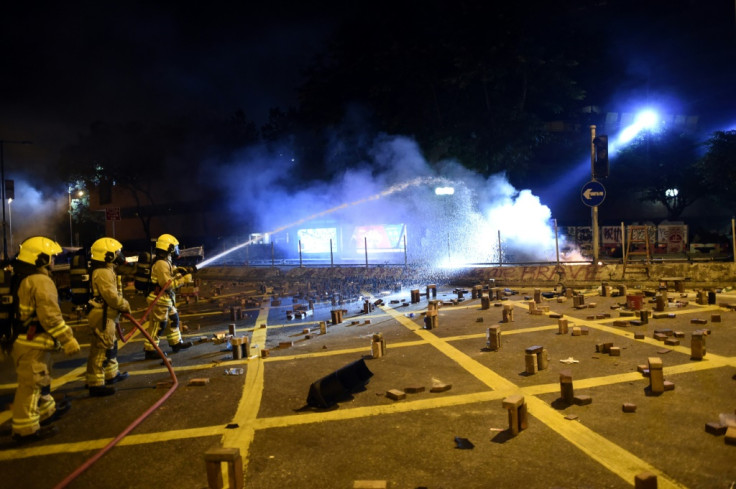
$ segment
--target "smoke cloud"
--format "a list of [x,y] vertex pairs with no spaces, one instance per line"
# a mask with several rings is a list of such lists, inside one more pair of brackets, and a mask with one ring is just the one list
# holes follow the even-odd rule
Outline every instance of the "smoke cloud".
[[[444,161],[431,166],[423,156],[417,143],[409,137],[380,135],[370,140],[362,139],[364,146],[350,153],[363,155],[330,181],[304,183],[291,180],[298,163],[291,158],[292,151],[286,146],[275,150],[260,146],[245,149],[226,163],[208,166],[207,175],[201,175],[220,188],[226,197],[232,219],[239,226],[247,226],[251,232],[267,233],[294,253],[298,253],[297,236],[300,229],[337,227],[343,232],[335,238],[335,250],[344,257],[360,258],[365,249],[364,236],[357,230],[384,225],[405,225],[406,252],[410,260],[437,266],[459,266],[470,263],[549,261],[555,260],[555,238],[550,209],[528,190],[516,190],[502,173],[485,178],[453,161]],[[404,262],[403,243],[393,240],[394,252],[381,255],[380,260]],[[453,195],[435,195],[437,186],[453,187]],[[346,154],[345,147],[334,149],[334,154]],[[503,251],[499,257],[498,243]]]

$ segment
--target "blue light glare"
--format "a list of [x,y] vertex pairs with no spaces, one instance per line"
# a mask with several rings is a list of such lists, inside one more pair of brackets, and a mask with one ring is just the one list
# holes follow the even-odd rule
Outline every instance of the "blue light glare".
[[637,114],[633,124],[623,129],[619,135],[617,141],[618,143],[623,144],[628,143],[644,130],[652,130],[659,124],[660,118],[656,111],[650,109],[646,109]]

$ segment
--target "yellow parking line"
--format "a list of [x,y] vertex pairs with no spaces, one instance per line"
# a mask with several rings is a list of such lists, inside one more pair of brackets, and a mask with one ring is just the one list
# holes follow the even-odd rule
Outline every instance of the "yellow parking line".
[[[544,423],[583,452],[626,481],[631,483],[637,474],[646,471],[657,475],[660,488],[682,488],[685,487],[669,479],[660,471],[651,465],[586,427],[581,423],[570,423],[557,411],[545,402],[534,396],[525,396],[529,413]],[[428,331],[415,329],[416,324],[407,325],[406,319],[388,310],[399,322],[411,329],[488,386],[509,394],[520,391],[519,387],[448,344],[443,340]]]
[[367,406],[358,408],[338,409],[333,411],[305,413],[256,419],[254,427],[258,430],[332,421],[338,421],[386,414],[390,414],[463,405],[501,399],[505,394],[499,391],[485,391],[475,393],[452,396],[447,396],[381,405]]
[[[246,474],[249,455],[250,446],[255,436],[255,423],[261,402],[264,384],[264,363],[261,357],[261,350],[265,349],[265,344],[267,336],[267,327],[260,326],[266,326],[270,307],[268,303],[260,312],[256,322],[257,329],[253,330],[251,341],[251,346],[255,351],[256,356],[248,365],[243,392],[233,419],[233,423],[238,423],[238,428],[224,432],[222,438],[222,447],[240,447],[243,464],[243,472]],[[222,469],[223,480],[227,480],[228,474],[224,463]]]

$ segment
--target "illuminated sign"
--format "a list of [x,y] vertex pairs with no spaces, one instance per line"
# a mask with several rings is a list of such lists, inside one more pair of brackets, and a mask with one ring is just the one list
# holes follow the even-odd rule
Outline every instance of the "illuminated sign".
[[328,228],[316,228],[298,229],[297,236],[301,244],[301,251],[306,254],[313,253],[329,253],[331,250],[331,241],[333,249],[336,245],[337,239],[337,229],[333,227]]
[[352,234],[356,252],[364,252],[367,246],[368,252],[403,252],[404,248],[404,240],[406,233],[406,226],[403,224],[387,224],[380,225],[356,226]]

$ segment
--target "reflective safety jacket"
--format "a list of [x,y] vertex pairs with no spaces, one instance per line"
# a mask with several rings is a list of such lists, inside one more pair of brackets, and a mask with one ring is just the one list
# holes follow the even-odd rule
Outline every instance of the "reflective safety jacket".
[[94,269],[91,276],[93,301],[92,302],[93,308],[101,308],[107,305],[107,310],[105,311],[106,317],[117,322],[119,319],[120,311],[126,311],[130,310],[129,302],[123,296],[117,285],[117,277],[115,272],[113,263],[108,263],[103,267]]
[[164,286],[172,280],[165,292],[158,298],[157,306],[170,307],[175,307],[176,300],[176,295],[175,290],[184,283],[182,277],[174,275],[174,268],[170,256],[166,259],[159,259],[155,261],[151,268],[151,282],[153,286],[153,290],[149,294],[147,298],[149,303],[154,300]]
[[18,290],[18,307],[20,320],[28,329],[16,338],[16,344],[21,344],[31,348],[45,350],[55,350],[62,344],[73,339],[72,329],[66,324],[59,306],[58,292],[47,268],[40,268],[35,274],[29,275],[21,280]]

